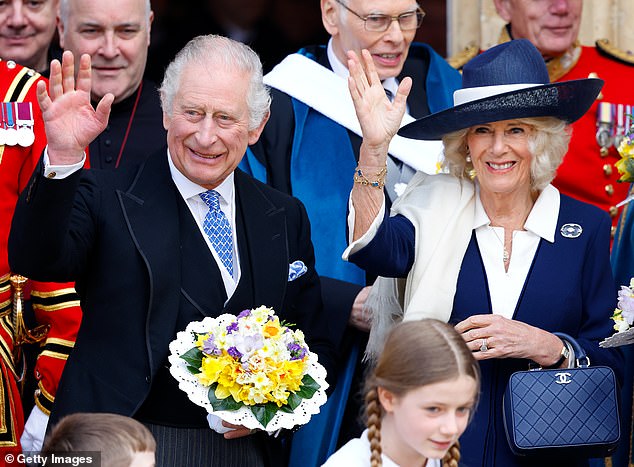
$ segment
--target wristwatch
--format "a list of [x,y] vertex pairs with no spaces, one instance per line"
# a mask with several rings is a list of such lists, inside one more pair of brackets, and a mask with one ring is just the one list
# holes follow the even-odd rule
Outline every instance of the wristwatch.
[[563,342],[563,347],[560,354],[560,358],[552,365],[542,367],[545,369],[555,369],[559,368],[566,359],[570,356],[570,352],[567,345]]

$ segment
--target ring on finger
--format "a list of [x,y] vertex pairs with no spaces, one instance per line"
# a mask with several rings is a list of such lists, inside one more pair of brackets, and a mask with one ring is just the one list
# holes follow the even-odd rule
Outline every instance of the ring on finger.
[[481,352],[485,352],[489,350],[489,348],[487,345],[487,339],[485,338],[483,338],[480,346],[479,349]]

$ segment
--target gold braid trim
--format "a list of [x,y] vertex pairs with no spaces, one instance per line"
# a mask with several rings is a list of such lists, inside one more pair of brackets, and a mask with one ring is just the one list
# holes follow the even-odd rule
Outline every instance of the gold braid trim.
[[[25,99],[26,95],[33,84],[39,79],[40,75],[40,74],[35,72],[32,70],[30,70],[33,73],[29,79],[23,86],[17,98],[16,102],[21,102]],[[34,106],[37,103],[33,103]],[[28,72],[29,70],[27,70],[27,74]]]
[[74,341],[58,338],[50,337],[46,339],[46,344],[56,344],[72,348],[73,348],[75,343]]
[[8,315],[0,317],[0,327],[1,327],[11,336],[13,336],[14,330],[13,322],[12,318]]
[[634,53],[630,50],[623,50],[611,44],[608,39],[598,39],[595,43],[597,50],[603,55],[628,65],[634,66]]
[[71,307],[80,307],[80,300],[74,300],[72,301],[68,301],[57,304],[51,305],[33,304],[33,308],[37,310],[46,311],[44,312],[56,311],[61,309],[65,309]]
[[46,415],[50,415],[53,404],[55,398],[45,389],[43,385],[40,380],[38,383],[38,388],[35,392],[34,399],[36,404]]
[[[9,345],[13,343],[7,343],[4,339],[0,339],[0,360],[2,360],[13,375],[13,376],[17,378],[17,374],[15,370],[14,362],[13,358],[13,354]],[[14,330],[12,324],[12,320],[10,315],[6,315],[0,319],[0,325],[10,337],[14,335]]]
[[479,53],[479,47],[474,42],[470,42],[464,49],[450,57],[446,60],[449,64],[449,65],[458,70],[461,70],[463,66],[467,63]]
[[71,287],[65,288],[46,292],[37,290],[31,290],[31,296],[42,298],[47,298],[59,296],[69,294],[76,294],[75,287]]
[[13,377],[0,369],[0,447],[16,447],[18,444],[16,429],[14,422],[12,410],[15,406],[14,394],[6,378]]
[[46,356],[57,359],[62,360],[67,360],[69,356],[68,354],[46,350],[45,350],[40,353],[40,356]]
[[26,74],[29,69],[25,67],[20,70],[16,75],[13,80],[10,86],[8,87],[4,97],[3,100],[5,102],[9,101],[19,83],[22,79],[22,77]]

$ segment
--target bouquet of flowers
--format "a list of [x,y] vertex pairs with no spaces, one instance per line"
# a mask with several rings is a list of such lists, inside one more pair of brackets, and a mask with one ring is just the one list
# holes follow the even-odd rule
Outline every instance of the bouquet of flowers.
[[634,342],[634,327],[631,326],[634,324],[634,278],[632,278],[628,286],[622,285],[618,295],[617,307],[615,309],[611,318],[614,322],[614,328],[617,332],[612,336],[603,340],[600,344],[601,347],[612,347],[629,344]]
[[306,423],[326,400],[325,391],[327,387],[325,370],[317,361],[317,356],[309,351],[301,330],[291,330],[292,325],[281,322],[272,309],[263,306],[243,311],[237,316],[227,314],[190,323],[170,345],[170,372],[178,380],[180,389],[186,392],[191,401],[229,422],[272,432],[280,428],[289,428]]
[[[621,176],[618,180],[620,182],[625,182],[629,183],[634,182],[634,124],[633,124],[620,139],[617,149],[621,157],[615,164],[616,168]],[[630,190],[630,194],[623,200],[616,204],[617,209],[618,208],[634,200],[634,195]],[[628,114],[628,120],[634,120],[632,116]]]
[[630,128],[627,133],[622,139],[617,149],[621,157],[621,159],[615,164],[618,171],[621,176],[618,181],[621,182],[634,182],[634,133],[632,128]]

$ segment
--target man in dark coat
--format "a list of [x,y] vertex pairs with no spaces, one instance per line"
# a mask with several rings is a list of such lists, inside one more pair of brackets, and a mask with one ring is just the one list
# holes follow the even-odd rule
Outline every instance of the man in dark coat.
[[[114,95],[107,93],[94,110],[90,103],[90,58],[82,55],[75,88],[72,77],[73,55],[65,51],[62,64],[52,63],[50,98],[42,87],[38,89],[49,141],[45,154],[16,210],[10,242],[10,261],[16,270],[31,277],[55,280],[76,280],[84,314],[75,349],[65,369],[51,416],[51,423],[72,412],[112,412],[132,416],[145,423],[157,439],[157,465],[283,466],[281,440],[237,426],[223,436],[209,429],[204,410],[190,402],[169,373],[167,363],[168,345],[189,322],[264,305],[272,307],[284,321],[297,324],[328,371],[334,358],[328,334],[328,323],[317,319],[322,307],[307,216],[301,203],[260,183],[236,169],[248,144],[256,142],[267,120],[270,98],[263,84],[259,59],[247,46],[220,36],[204,36],[190,42],[169,67],[161,88],[164,124],[167,130],[167,149],[150,156],[140,168],[111,171],[82,171],[84,146],[104,129]],[[229,261],[203,224],[209,212],[204,195],[216,196],[229,228]],[[306,270],[296,278],[289,276],[289,264],[302,262]]]

